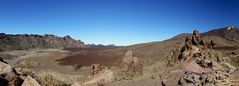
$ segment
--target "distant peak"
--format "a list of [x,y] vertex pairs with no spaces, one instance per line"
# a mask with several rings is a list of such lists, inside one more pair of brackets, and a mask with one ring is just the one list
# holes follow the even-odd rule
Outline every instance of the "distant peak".
[[66,38],[70,39],[72,38],[68,35],[67,35],[62,38]]
[[236,30],[236,27],[234,26],[230,26],[226,28],[228,31],[232,30]]
[[0,35],[7,35],[4,33],[0,33]]

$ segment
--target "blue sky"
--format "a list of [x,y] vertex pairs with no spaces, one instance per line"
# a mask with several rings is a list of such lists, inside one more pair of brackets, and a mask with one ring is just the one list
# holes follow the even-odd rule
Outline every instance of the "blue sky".
[[59,36],[69,35],[75,39],[79,39],[86,43],[105,44],[128,45],[155,41],[159,41],[167,39],[181,33],[191,33],[194,29],[198,29],[202,32],[217,28],[225,27],[230,25],[239,26],[239,0],[0,0],[0,32],[11,34],[53,34]]

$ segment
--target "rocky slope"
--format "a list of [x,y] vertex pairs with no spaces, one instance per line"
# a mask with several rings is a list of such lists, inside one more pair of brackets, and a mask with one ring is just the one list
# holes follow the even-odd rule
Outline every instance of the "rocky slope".
[[238,28],[234,26],[231,26],[227,27],[218,29],[212,30],[201,35],[206,36],[218,36],[224,38],[228,40],[235,41],[239,42],[239,28]]
[[0,33],[0,50],[4,50],[19,49],[39,48],[80,48],[85,47],[84,43],[79,40],[72,39],[70,36],[60,37],[54,36],[56,35],[51,35],[45,34],[44,36],[40,35],[36,35],[30,34],[32,35],[24,34],[20,34],[14,35],[2,33]]
[[234,26],[229,26],[231,27],[228,27],[217,29],[212,30],[202,34],[202,37],[207,40],[214,40],[218,47],[222,47],[223,45],[223,47],[228,46],[226,47],[231,46],[231,47],[234,46],[232,47],[238,46],[239,42],[239,30],[238,28]]

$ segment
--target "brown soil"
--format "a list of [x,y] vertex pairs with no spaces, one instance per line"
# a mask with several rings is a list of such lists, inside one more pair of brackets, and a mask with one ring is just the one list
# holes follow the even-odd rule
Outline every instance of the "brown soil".
[[216,50],[235,50],[239,49],[239,47],[237,46],[222,46],[220,47],[215,47]]
[[71,52],[71,53],[75,53],[77,54],[73,54],[64,58],[57,60],[55,61],[61,62],[58,64],[63,65],[72,65],[85,66],[89,66],[93,64],[99,64],[107,66],[112,66],[120,63],[122,55],[116,54],[115,54],[112,52],[107,52],[105,51],[112,48],[67,48],[69,49],[64,49]]

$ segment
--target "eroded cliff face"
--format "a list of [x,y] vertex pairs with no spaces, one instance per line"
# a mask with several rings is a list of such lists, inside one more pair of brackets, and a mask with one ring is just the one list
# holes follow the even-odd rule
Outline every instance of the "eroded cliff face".
[[21,49],[38,48],[80,48],[85,47],[85,44],[79,40],[72,39],[70,36],[60,37],[58,37],[54,35],[47,35],[49,34],[41,35],[36,35],[30,34],[32,35],[24,34],[12,35],[10,34],[0,33],[0,49],[3,50]]

